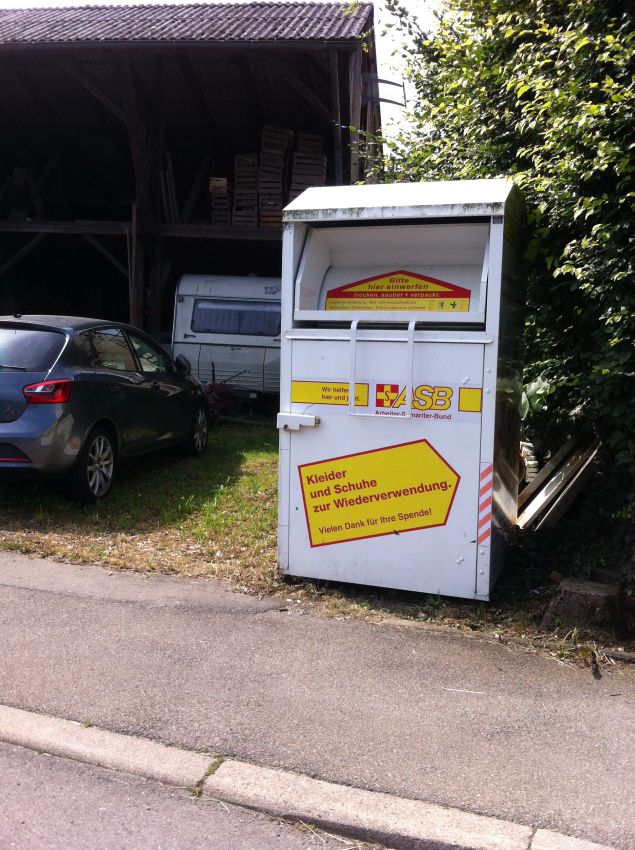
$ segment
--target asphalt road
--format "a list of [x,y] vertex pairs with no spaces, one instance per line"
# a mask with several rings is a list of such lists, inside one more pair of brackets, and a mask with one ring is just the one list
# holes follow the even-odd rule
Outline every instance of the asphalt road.
[[321,833],[314,834],[260,815],[204,797],[194,798],[184,790],[172,788],[129,775],[38,753],[0,743],[0,775],[2,779],[2,793],[0,797],[0,846],[5,850],[84,850],[97,847],[101,850],[270,850],[345,850],[353,845]]
[[0,703],[56,715],[196,749],[200,747],[267,766],[282,767],[336,782],[445,804],[523,824],[551,829],[628,850],[635,850],[633,671],[623,667],[596,680],[587,669],[570,669],[545,658],[455,634],[320,618],[280,609],[279,600],[260,600],[225,591],[211,581],[112,573],[96,568],[59,565],[0,553]]

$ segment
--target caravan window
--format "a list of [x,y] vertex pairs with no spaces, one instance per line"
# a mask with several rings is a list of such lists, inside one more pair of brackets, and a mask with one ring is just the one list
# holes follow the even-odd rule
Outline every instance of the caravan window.
[[204,333],[274,337],[280,335],[280,304],[273,302],[242,302],[226,300],[199,299],[195,302],[191,329],[196,332]]

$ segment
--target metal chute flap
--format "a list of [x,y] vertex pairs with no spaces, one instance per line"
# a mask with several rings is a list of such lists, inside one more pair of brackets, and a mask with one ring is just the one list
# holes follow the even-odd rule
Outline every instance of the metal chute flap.
[[421,322],[482,323],[484,319],[486,275],[484,271],[489,239],[489,223],[454,223],[400,224],[312,229],[307,239],[296,282],[295,318],[329,323],[345,320],[352,312],[365,321],[404,322],[417,313]]

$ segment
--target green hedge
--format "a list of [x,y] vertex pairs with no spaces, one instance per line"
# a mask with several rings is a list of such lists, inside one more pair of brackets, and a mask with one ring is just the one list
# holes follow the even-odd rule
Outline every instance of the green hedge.
[[592,424],[617,462],[635,468],[635,282],[633,274],[633,123],[635,100],[632,72],[633,22],[625,3],[594,0],[567,3],[536,0],[444,0],[435,32],[428,36],[395,0],[388,0],[399,24],[407,30],[409,73],[417,97],[399,137],[385,142],[384,179],[393,180],[459,179],[512,175],[524,193],[528,207],[527,254],[529,272],[526,369],[531,421],[536,430],[570,432],[578,422]]

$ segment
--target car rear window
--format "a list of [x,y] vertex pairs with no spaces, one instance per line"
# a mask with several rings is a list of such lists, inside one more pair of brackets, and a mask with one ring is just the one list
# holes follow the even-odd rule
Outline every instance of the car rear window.
[[0,371],[8,371],[15,370],[31,372],[36,371],[48,371],[54,364],[64,345],[66,337],[63,333],[53,331],[8,327],[0,327]]
[[224,300],[200,299],[195,302],[192,324],[192,330],[199,333],[231,334],[274,337],[280,334],[280,304],[273,302],[239,302]]

